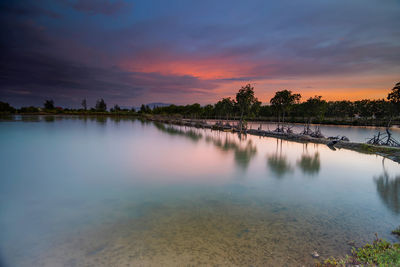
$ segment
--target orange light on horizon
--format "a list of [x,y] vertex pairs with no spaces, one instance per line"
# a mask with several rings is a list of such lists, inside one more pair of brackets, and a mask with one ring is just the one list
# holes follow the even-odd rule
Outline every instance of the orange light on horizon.
[[316,75],[312,76],[302,75],[295,76],[279,73],[279,69],[257,68],[259,62],[253,62],[249,61],[241,62],[235,57],[201,58],[175,58],[161,51],[157,53],[142,54],[139,58],[119,62],[121,67],[130,71],[148,73],[157,73],[168,76],[190,76],[206,82],[212,82],[216,88],[198,88],[194,91],[187,93],[173,95],[169,92],[163,93],[159,92],[146,96],[149,102],[157,101],[171,103],[181,102],[187,104],[197,102],[202,104],[215,103],[224,97],[235,97],[237,90],[248,83],[255,87],[256,96],[262,103],[268,103],[276,91],[287,89],[302,95],[302,101],[306,101],[310,97],[317,95],[328,101],[348,100],[352,101],[366,99],[386,99],[388,93],[398,78],[398,75],[377,73],[351,73],[340,75],[336,74]]

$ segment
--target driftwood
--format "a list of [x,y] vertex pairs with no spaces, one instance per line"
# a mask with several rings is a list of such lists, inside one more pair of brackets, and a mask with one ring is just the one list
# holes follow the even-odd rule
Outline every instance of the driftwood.
[[307,135],[316,138],[325,138],[323,134],[322,134],[319,126],[315,126],[315,131],[311,130],[310,125],[308,122],[304,127],[303,132],[300,134],[305,135]]
[[[308,135],[315,138],[325,138],[323,134],[321,133],[320,128],[319,126],[316,126],[314,131],[311,131],[310,135],[309,133]],[[310,131],[309,126],[307,130],[308,131]]]
[[348,137],[344,136],[339,137],[341,136],[339,135],[337,136],[333,136],[326,138],[329,140],[338,141],[336,140],[345,141],[349,142],[350,141]]
[[305,135],[311,135],[313,132],[310,128],[309,124],[305,124],[307,125],[304,125],[304,128],[302,134]]
[[380,131],[370,139],[366,142],[369,144],[376,145],[381,145],[395,147],[400,147],[400,143],[392,137],[392,135],[388,128],[386,128],[385,132],[381,133]]
[[[293,127],[294,126],[286,125],[280,125],[278,124],[277,128],[274,130],[272,131],[278,133],[283,133],[292,134],[294,133],[292,129]],[[259,129],[260,130],[261,128],[261,124]]]

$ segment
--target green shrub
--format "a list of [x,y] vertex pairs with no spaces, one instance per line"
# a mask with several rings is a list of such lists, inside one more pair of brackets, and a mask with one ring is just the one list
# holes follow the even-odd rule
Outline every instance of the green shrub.
[[[328,267],[335,266],[358,265],[365,266],[363,265],[372,266],[400,266],[400,243],[395,243],[393,244],[387,241],[382,239],[376,238],[372,244],[367,244],[362,247],[352,249],[352,255],[346,255],[346,257],[342,259],[337,259],[332,257],[325,260],[322,264],[318,262],[317,266],[323,266]],[[399,228],[394,231],[400,230]]]

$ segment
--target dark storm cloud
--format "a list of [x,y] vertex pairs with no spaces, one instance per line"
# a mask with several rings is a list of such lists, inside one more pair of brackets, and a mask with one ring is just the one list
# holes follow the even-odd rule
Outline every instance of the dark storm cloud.
[[40,6],[40,1],[34,2],[26,1],[22,2],[10,1],[4,1],[0,3],[0,14],[3,16],[19,16],[34,17],[42,15],[48,16],[54,18],[60,18],[60,14],[57,13],[47,9]]
[[275,79],[291,80],[295,78],[330,77],[390,74],[400,73],[400,21],[398,17],[400,6],[398,1],[355,0],[322,1],[318,0],[298,1],[283,0],[279,1],[175,1],[69,0],[52,1],[48,0],[28,0],[23,3],[14,1],[3,1],[0,5],[1,22],[0,39],[0,97],[17,105],[26,104],[34,100],[37,105],[40,98],[51,97],[71,105],[78,105],[82,97],[105,98],[137,105],[150,94],[155,97],[168,95],[177,98],[179,102],[193,102],[198,100],[192,94],[213,94],[219,86],[241,81],[245,82]]
[[34,16],[48,13],[38,12],[25,12],[12,5],[9,9],[3,9],[1,13],[8,15],[0,20],[3,26],[0,32],[0,47],[2,51],[0,58],[0,99],[11,100],[18,105],[41,105],[44,98],[53,98],[58,99],[60,104],[77,106],[83,97],[95,99],[100,97],[124,104],[124,101],[145,93],[158,92],[167,93],[171,91],[187,92],[213,88],[215,84],[210,81],[201,81],[197,78],[187,75],[162,75],[158,73],[146,73],[127,71],[113,65],[98,66],[77,60],[72,60],[70,55],[59,50],[60,43],[48,33],[45,28],[38,25],[30,19],[25,19],[26,16]]

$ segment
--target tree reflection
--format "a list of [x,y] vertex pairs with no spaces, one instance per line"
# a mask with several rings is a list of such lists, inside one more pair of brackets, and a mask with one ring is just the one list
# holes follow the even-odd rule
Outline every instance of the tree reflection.
[[283,177],[286,173],[294,172],[293,171],[293,169],[291,165],[289,164],[287,159],[286,156],[275,154],[268,156],[268,164],[271,171],[279,178]]
[[246,144],[245,147],[242,147],[238,146],[237,149],[234,150],[235,160],[236,164],[243,169],[247,169],[251,160],[256,154],[257,151],[256,148],[251,141],[250,139]]
[[21,121],[28,122],[40,122],[40,121],[42,117],[43,116],[33,116],[27,115],[23,115],[19,118],[21,118]]
[[386,170],[384,170],[383,174],[378,177],[375,177],[374,180],[376,184],[377,191],[381,199],[386,206],[393,212],[400,215],[400,176],[390,177]]
[[303,154],[300,159],[297,163],[298,167],[302,170],[303,173],[311,175],[315,175],[319,173],[320,169],[320,160],[319,153],[315,151],[314,155]]
[[55,116],[44,116],[44,121],[47,122],[54,122],[55,120]]
[[[252,158],[256,155],[257,151],[256,147],[251,140],[246,141],[244,146],[242,146],[238,143],[229,139],[227,133],[224,140],[222,140],[219,138],[213,138],[209,136],[206,137],[206,141],[212,144],[221,150],[225,152],[230,151],[234,153],[234,157],[236,165],[243,169],[247,169]],[[242,138],[238,140],[242,141],[246,139]]]
[[195,142],[199,141],[202,137],[202,135],[192,130],[184,131],[180,129],[175,128],[171,126],[168,126],[168,128],[165,124],[157,122],[154,122],[155,127],[163,132],[173,136],[183,136],[188,138]]
[[267,161],[269,168],[276,176],[277,178],[281,178],[286,174],[293,172],[293,168],[288,161],[286,156],[282,154],[282,140],[277,139],[277,146],[276,151],[273,155],[268,156]]
[[103,116],[96,116],[96,118],[95,118],[97,123],[100,125],[105,125],[107,122],[107,117]]

